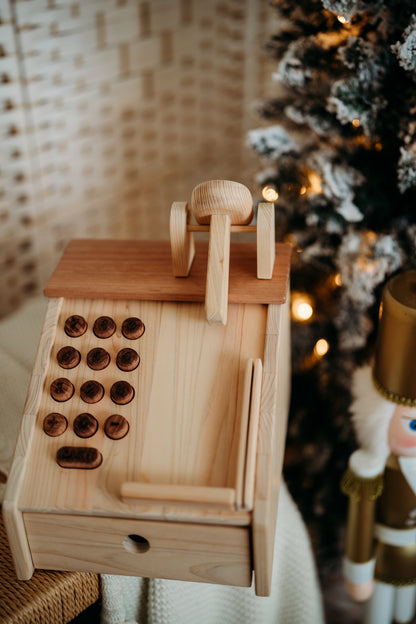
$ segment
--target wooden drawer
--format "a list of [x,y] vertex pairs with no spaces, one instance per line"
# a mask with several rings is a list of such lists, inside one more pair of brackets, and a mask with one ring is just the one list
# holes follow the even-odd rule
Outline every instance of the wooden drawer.
[[251,586],[252,574],[249,527],[238,527],[100,517],[35,513],[24,513],[24,521],[35,568],[84,571],[182,580],[246,586]]

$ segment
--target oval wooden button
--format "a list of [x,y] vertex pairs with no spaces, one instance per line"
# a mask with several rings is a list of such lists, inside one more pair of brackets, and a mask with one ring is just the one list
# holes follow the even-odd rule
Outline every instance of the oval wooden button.
[[58,413],[50,413],[44,418],[43,423],[43,430],[48,436],[55,437],[62,435],[66,431],[68,423],[66,418],[62,414]]
[[125,319],[122,325],[122,334],[128,339],[132,340],[140,338],[143,334],[145,330],[145,327],[143,323],[139,318],[135,317],[130,317]]
[[113,402],[120,405],[124,405],[129,403],[133,399],[134,395],[134,390],[132,386],[126,381],[118,381],[113,384],[110,391],[110,395]]
[[81,336],[86,332],[87,328],[87,322],[82,316],[78,315],[72,315],[65,320],[64,330],[67,335],[71,337],[77,337]]
[[76,367],[79,363],[81,359],[80,351],[71,346],[65,346],[60,349],[57,354],[57,359],[59,366],[65,369],[71,369]]
[[88,438],[93,436],[96,432],[98,428],[98,422],[95,417],[88,413],[82,413],[77,416],[74,421],[73,426],[74,431],[77,436],[83,438]]
[[72,383],[68,379],[64,378],[58,378],[51,383],[50,390],[51,395],[54,400],[60,402],[64,402],[68,400],[73,396],[74,392],[74,387]]
[[102,455],[96,448],[90,447],[81,447],[65,446],[58,449],[56,458],[57,462],[62,468],[92,469],[99,467],[102,462]]
[[129,348],[124,348],[119,351],[117,355],[116,362],[117,366],[120,370],[128,372],[136,369],[140,362],[140,357],[137,352],[133,349]]
[[87,363],[90,368],[94,370],[102,370],[108,366],[110,362],[110,356],[108,352],[102,348],[98,347],[89,351],[87,358]]
[[113,440],[117,440],[121,439],[126,436],[129,430],[129,424],[127,420],[121,415],[116,414],[107,418],[104,425],[104,430],[106,435]]
[[94,380],[90,380],[81,385],[80,393],[81,399],[85,402],[90,404],[95,403],[99,401],[103,398],[104,394],[104,389],[102,385],[98,382]]
[[99,338],[105,339],[111,337],[114,333],[116,329],[116,325],[114,321],[111,317],[106,316],[102,316],[97,318],[94,324],[93,329],[94,334]]

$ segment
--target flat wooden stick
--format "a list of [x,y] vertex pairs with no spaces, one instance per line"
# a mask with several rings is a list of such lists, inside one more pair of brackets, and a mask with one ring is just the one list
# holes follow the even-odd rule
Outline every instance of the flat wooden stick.
[[175,484],[159,484],[135,482],[124,482],[121,486],[120,494],[123,501],[128,503],[143,501],[159,502],[162,504],[183,503],[195,505],[213,506],[230,509],[234,507],[236,495],[235,489],[204,486],[179,485]]
[[177,277],[184,277],[188,276],[195,256],[195,248],[193,235],[188,228],[188,224],[190,216],[187,202],[173,202],[170,214],[170,236],[173,274]]
[[250,510],[253,508],[254,500],[255,474],[256,459],[258,435],[260,408],[263,366],[261,359],[256,359],[254,362],[251,388],[250,407],[250,412],[248,430],[245,469],[244,491],[243,498],[243,508]]
[[[257,225],[235,225],[231,224],[230,229],[231,233],[257,233]],[[210,232],[210,226],[208,225],[191,224],[187,226],[187,232]]]
[[273,273],[275,258],[275,231],[274,204],[268,203],[261,203],[258,205],[257,220],[257,279],[271,279]]
[[249,358],[246,364],[242,392],[241,412],[240,421],[240,432],[237,462],[236,497],[237,508],[242,510],[244,503],[244,495],[245,469],[247,449],[247,441],[249,422],[252,378],[253,372],[253,358]]
[[226,214],[214,214],[211,216],[210,229],[210,235],[208,255],[207,274],[205,301],[205,308],[207,320],[210,324],[222,325],[226,325],[227,319],[228,295],[229,269],[230,247],[230,217]]

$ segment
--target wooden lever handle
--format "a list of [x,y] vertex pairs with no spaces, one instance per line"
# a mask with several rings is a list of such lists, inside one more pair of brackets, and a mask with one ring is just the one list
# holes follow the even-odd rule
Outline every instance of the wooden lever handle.
[[205,303],[205,308],[207,321],[211,324],[222,325],[226,325],[227,319],[228,295],[229,271],[230,245],[230,217],[226,214],[213,214],[211,217],[206,286]]

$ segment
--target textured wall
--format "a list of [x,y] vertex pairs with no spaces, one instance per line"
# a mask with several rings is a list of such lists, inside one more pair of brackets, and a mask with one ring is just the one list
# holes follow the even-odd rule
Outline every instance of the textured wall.
[[261,96],[267,78],[261,46],[266,37],[268,14],[267,0],[161,0],[145,1],[89,0],[85,2],[65,0],[0,0],[0,315],[11,311],[28,295],[41,290],[67,241],[72,237],[167,238],[170,202],[189,199],[193,186],[207,178],[231,178],[252,186],[253,159],[245,143],[245,131],[258,122],[252,113],[253,101]]

